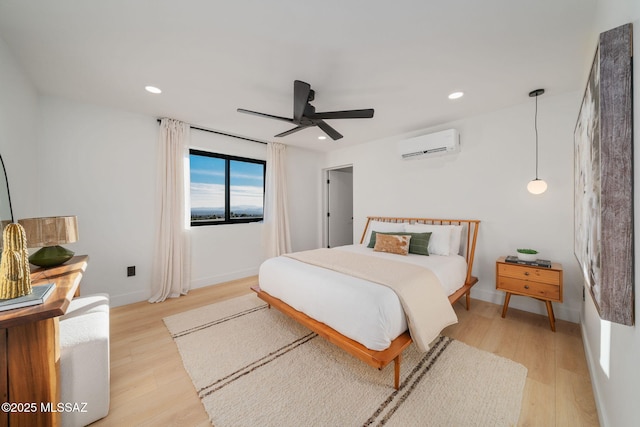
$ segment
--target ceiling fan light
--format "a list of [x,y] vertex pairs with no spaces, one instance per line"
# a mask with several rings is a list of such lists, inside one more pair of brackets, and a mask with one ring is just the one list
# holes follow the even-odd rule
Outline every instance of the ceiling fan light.
[[535,195],[538,195],[544,193],[547,189],[547,183],[543,180],[537,178],[535,179],[530,181],[527,186],[527,190],[531,193]]
[[458,92],[454,92],[448,95],[448,98],[452,100],[460,98],[464,95],[464,93],[460,91],[456,91]]
[[145,86],[145,90],[149,92],[154,94],[158,94],[162,93],[162,90],[156,87],[152,86]]
[[322,135],[317,137],[319,138],[317,139],[322,140],[326,140],[327,138],[327,137]]

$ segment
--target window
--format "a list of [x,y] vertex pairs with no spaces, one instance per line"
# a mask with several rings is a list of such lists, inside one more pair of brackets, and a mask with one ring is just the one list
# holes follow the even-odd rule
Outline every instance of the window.
[[250,222],[261,221],[263,217],[265,171],[266,161],[237,157],[196,150],[190,150],[190,184],[191,206],[191,226]]

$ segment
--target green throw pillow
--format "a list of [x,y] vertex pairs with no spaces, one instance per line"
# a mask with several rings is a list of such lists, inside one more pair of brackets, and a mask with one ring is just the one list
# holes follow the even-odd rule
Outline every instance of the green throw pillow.
[[421,233],[401,232],[380,232],[372,231],[370,241],[367,247],[370,248],[374,248],[376,241],[376,234],[379,233],[389,235],[407,235],[411,236],[409,249],[409,253],[429,256],[428,245],[430,237],[432,233],[430,232]]

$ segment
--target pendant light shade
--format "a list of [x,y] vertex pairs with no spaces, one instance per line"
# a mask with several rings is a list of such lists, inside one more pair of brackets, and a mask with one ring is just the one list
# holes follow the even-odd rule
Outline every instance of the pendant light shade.
[[545,181],[538,178],[538,141],[537,118],[537,100],[538,96],[544,94],[544,89],[538,89],[529,93],[529,97],[535,97],[535,106],[534,127],[535,131],[536,153],[536,163],[535,178],[529,182],[527,186],[527,190],[534,195],[538,195],[544,193],[547,189],[547,184]]
[[527,188],[528,191],[533,194],[536,195],[544,193],[547,189],[547,184],[544,180],[538,179],[534,179],[528,183]]

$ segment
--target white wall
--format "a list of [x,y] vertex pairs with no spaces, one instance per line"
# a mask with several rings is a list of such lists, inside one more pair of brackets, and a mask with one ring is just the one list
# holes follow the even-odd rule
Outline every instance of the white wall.
[[[591,298],[587,297],[583,305],[582,320],[583,338],[600,418],[601,425],[618,427],[638,425],[640,418],[640,406],[637,401],[640,390],[640,330],[635,326],[625,326],[601,320]],[[640,156],[637,149],[640,138],[640,67],[638,63],[640,56],[640,3],[636,0],[599,0],[597,20],[593,33],[593,45],[595,50],[598,34],[629,22],[633,23],[634,89],[634,147],[636,151],[634,155],[634,179],[636,183],[640,182]],[[640,186],[636,185],[634,193],[635,226],[634,239],[637,254],[640,240]],[[637,288],[640,283],[640,263],[636,255],[635,262],[635,289],[636,325],[638,321],[640,302],[640,293]],[[584,80],[586,83],[591,57],[585,65]]]
[[14,217],[18,218],[37,208],[39,191],[37,179],[39,172],[36,166],[37,160],[37,134],[39,121],[38,102],[37,92],[25,76],[3,40],[0,37],[0,151],[6,167],[11,193]]
[[326,156],[324,153],[289,146],[287,150],[287,180],[289,213],[292,244],[293,251],[299,251],[317,248],[321,246],[321,221],[322,165]]
[[[495,261],[499,256],[513,254],[519,247],[531,247],[540,251],[542,257],[562,263],[564,268],[564,304],[554,304],[557,318],[578,322],[582,293],[580,275],[573,254],[573,130],[581,97],[578,93],[555,95],[551,90],[538,99],[539,154],[540,158],[539,176],[548,182],[549,190],[538,197],[527,192],[526,185],[535,175],[534,99],[523,93],[522,104],[503,110],[465,119],[406,136],[411,136],[449,128],[459,129],[461,136],[461,153],[449,156],[401,161],[396,148],[397,138],[378,141],[330,153],[325,167],[353,164],[354,188],[354,241],[359,241],[367,215],[374,215],[474,219],[481,220],[474,271],[480,282],[472,290],[472,297],[502,304],[505,294],[495,291]],[[546,315],[545,305],[531,298],[517,297],[511,299],[510,306]]]
[[[82,293],[108,292],[111,296],[114,306],[147,299],[150,294],[150,281],[156,220],[156,148],[159,124],[151,117],[50,97],[41,97],[40,104],[42,115],[40,129],[38,161],[35,165],[40,173],[41,208],[29,216],[78,215],[79,241],[66,247],[80,254],[88,254],[91,259],[82,283]],[[136,276],[126,277],[126,267],[136,265]]]

